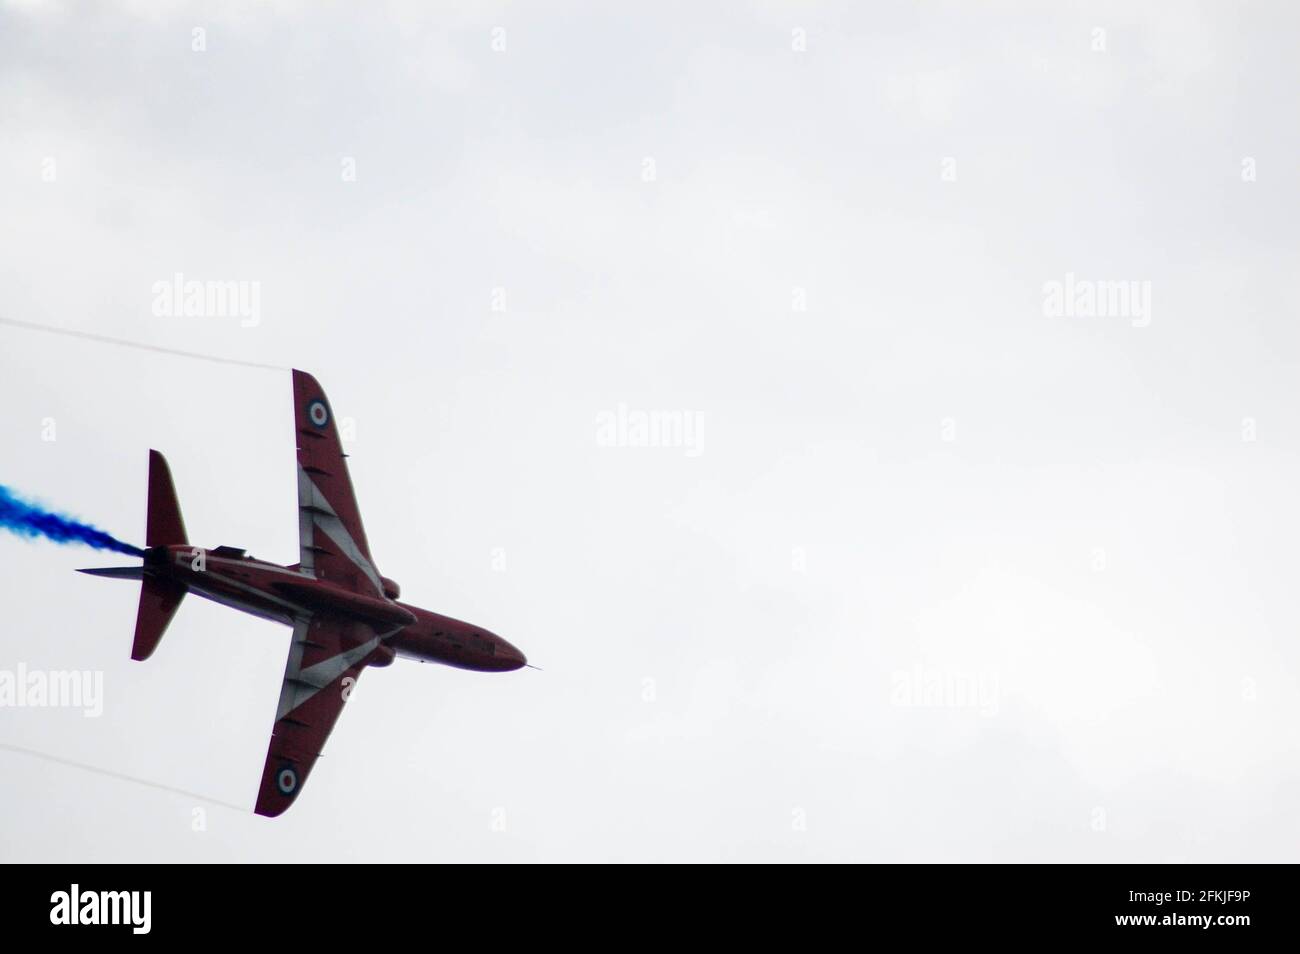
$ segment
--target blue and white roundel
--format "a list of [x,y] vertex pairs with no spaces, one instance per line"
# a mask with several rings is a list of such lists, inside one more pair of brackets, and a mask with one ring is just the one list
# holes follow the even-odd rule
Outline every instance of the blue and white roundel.
[[276,777],[276,781],[277,787],[281,794],[286,795],[292,794],[296,789],[298,782],[298,778],[294,769],[286,765],[280,769]]
[[329,421],[329,411],[324,401],[320,399],[316,399],[309,403],[307,410],[309,419],[312,424],[319,428],[325,427]]

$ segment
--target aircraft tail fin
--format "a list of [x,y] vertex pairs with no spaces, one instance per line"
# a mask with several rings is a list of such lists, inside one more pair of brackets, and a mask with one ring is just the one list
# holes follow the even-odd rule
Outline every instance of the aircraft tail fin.
[[[146,545],[151,551],[146,556],[146,566],[165,552],[154,548],[187,543],[188,539],[169,467],[163,454],[151,449],[149,462]],[[146,660],[156,649],[187,590],[186,585],[147,572],[143,577],[131,658],[138,661]]]
[[176,493],[168,465],[163,455],[156,450],[151,450],[149,468],[146,539],[146,547],[162,546],[188,543],[187,537]]
[[113,567],[91,568],[79,568],[77,572],[109,578],[142,580],[146,569],[142,566],[137,567]]

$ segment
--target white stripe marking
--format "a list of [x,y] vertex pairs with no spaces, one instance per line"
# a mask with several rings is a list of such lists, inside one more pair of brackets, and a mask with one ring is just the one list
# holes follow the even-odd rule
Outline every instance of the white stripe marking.
[[383,587],[376,569],[369,559],[362,552],[328,500],[299,463],[300,551],[300,565],[313,576],[316,576],[315,554],[310,548],[315,543],[314,530],[319,528],[367,578],[373,584],[376,594],[383,595]]

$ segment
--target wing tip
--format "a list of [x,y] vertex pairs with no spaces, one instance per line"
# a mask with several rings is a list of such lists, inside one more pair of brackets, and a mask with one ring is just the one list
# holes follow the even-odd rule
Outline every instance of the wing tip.
[[293,802],[287,801],[282,804],[274,804],[264,803],[260,798],[254,809],[254,814],[264,817],[270,818],[274,818],[283,814]]
[[305,772],[272,751],[268,754],[253,813],[266,817],[276,817],[284,813],[294,803],[306,776]]
[[293,381],[296,388],[309,387],[320,390],[320,384],[313,374],[295,367],[292,371]]

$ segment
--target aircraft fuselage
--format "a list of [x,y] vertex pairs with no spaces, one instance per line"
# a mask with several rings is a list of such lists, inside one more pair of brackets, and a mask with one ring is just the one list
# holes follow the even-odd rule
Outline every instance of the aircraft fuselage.
[[385,597],[365,595],[304,574],[294,567],[283,566],[247,556],[226,555],[214,550],[188,545],[172,545],[148,550],[144,572],[182,584],[195,594],[255,616],[292,626],[297,618],[324,615],[399,631],[385,642],[395,655],[477,671],[510,671],[524,666],[525,656],[506,640],[480,627]]

